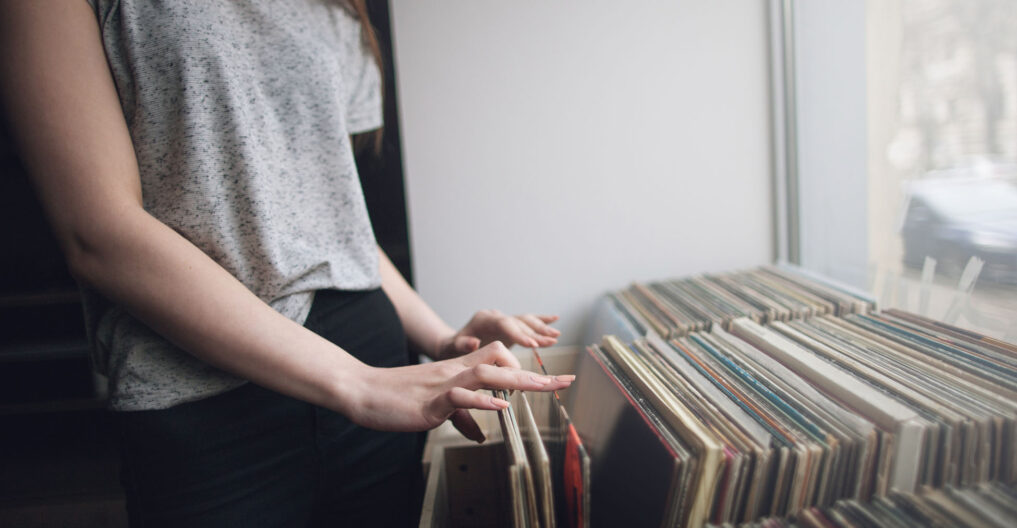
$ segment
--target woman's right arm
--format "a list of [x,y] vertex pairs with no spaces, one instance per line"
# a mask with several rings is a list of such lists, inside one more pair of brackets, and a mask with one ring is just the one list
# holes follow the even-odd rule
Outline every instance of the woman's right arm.
[[338,347],[273,310],[193,244],[143,210],[137,160],[106,60],[94,14],[85,1],[34,0],[0,3],[0,101],[17,146],[75,278],[105,295],[175,344],[207,362],[272,389],[338,411],[363,424],[380,429],[421,430],[440,424],[458,408],[498,409],[504,404],[473,390],[490,386],[531,390],[560,388],[565,382],[533,380],[529,372],[494,368],[491,364],[519,366],[503,347],[492,347],[474,358],[400,374],[400,369],[374,369],[363,364]]

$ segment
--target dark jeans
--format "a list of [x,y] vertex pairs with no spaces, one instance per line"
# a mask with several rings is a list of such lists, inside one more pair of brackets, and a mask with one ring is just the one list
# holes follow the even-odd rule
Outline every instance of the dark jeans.
[[[421,483],[417,434],[377,432],[355,425],[340,414],[249,384],[223,394],[163,410],[115,413],[122,437],[123,476],[131,526],[229,527],[336,526],[409,526],[417,521]],[[381,289],[367,292],[318,291],[306,326],[372,366],[387,367],[407,364],[406,339],[393,306]]]

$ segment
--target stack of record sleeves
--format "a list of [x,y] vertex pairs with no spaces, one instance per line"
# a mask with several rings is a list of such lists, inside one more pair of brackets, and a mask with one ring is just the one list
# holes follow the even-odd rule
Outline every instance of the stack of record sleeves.
[[588,519],[594,526],[686,526],[755,524],[761,526],[997,526],[1017,526],[1017,505],[1012,488],[1017,481],[1017,346],[901,311],[879,310],[864,294],[795,269],[768,267],[754,270],[640,284],[607,296],[613,317],[627,328],[622,339],[610,335],[583,351],[577,361],[577,382],[561,396],[588,458]]
[[865,503],[854,500],[841,500],[832,506],[824,508],[811,507],[788,519],[770,518],[749,525],[764,528],[794,527],[809,528],[847,528],[881,526],[898,528],[923,527],[950,528],[960,526],[973,526],[997,528],[1011,528],[1017,515],[1014,505],[1017,500],[1017,493],[1013,488],[994,483],[989,483],[966,489],[948,487],[940,490],[934,489],[925,490],[919,494],[906,494],[894,492]]
[[625,290],[609,295],[622,311],[638,315],[646,327],[664,338],[681,336],[695,331],[708,330],[717,324],[726,330],[733,320],[744,317],[763,324],[773,321],[784,321],[825,314],[838,316],[873,311],[876,302],[865,294],[808,273],[798,268],[783,266],[768,266],[748,271],[705,275],[647,283],[636,283]]

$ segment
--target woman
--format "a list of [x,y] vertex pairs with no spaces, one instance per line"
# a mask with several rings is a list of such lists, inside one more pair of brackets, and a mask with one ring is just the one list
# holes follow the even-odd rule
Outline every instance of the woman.
[[[412,432],[430,429],[449,419],[468,438],[483,440],[467,409],[497,410],[509,404],[478,389],[555,390],[569,386],[572,376],[547,377],[524,371],[502,343],[544,347],[555,343],[554,317],[480,312],[458,332],[451,329],[415,294],[374,242],[355,170],[349,136],[380,127],[379,73],[363,42],[371,40],[362,5],[329,0],[237,1],[52,0],[0,3],[2,70],[0,93],[9,124],[72,271],[86,289],[97,366],[110,378],[111,401],[120,425],[129,515],[133,525],[186,526],[403,525],[413,517],[417,466]],[[437,361],[406,366],[405,342]]]

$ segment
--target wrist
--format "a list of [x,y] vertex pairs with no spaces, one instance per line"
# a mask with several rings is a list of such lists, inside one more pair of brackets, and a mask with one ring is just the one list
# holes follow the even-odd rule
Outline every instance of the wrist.
[[353,420],[355,414],[363,409],[369,398],[371,372],[377,369],[358,361],[356,361],[337,370],[327,389],[329,402],[326,406]]
[[393,418],[404,412],[407,398],[407,385],[397,376],[393,376],[400,368],[382,368],[363,365],[350,378],[344,401],[344,406],[340,412],[352,422],[363,427],[378,430],[392,430]]
[[450,327],[444,324],[444,328],[439,329],[434,335],[429,346],[425,349],[427,354],[435,361],[446,359],[450,356],[449,352],[454,345],[455,339],[458,333]]

